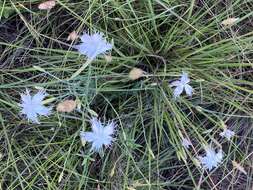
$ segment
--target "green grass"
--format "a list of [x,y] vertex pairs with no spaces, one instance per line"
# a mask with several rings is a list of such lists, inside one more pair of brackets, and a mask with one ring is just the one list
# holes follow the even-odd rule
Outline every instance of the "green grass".
[[[253,30],[252,17],[253,1],[236,0],[230,1],[205,0],[201,1],[191,0],[143,0],[135,1],[101,0],[79,1],[57,0],[57,5],[50,11],[39,11],[37,7],[41,0],[3,0],[3,5],[0,4],[0,150],[0,186],[2,190],[37,189],[60,190],[85,189],[139,190],[170,189],[236,189],[251,190],[253,185],[253,119],[253,79],[252,75],[253,57]],[[81,101],[81,110],[66,114],[54,112],[49,118],[42,117],[40,125],[30,123],[20,115],[20,93],[24,92],[26,87],[36,92],[36,88],[45,88],[50,95],[49,105],[55,105],[65,99],[75,98]],[[108,63],[101,57],[92,62],[75,80],[67,80],[87,59],[72,49],[66,38],[74,29],[80,33],[84,31],[103,31],[109,40],[114,40],[114,48],[112,52],[112,62]],[[80,130],[90,130],[89,119],[95,114],[106,120],[115,119],[118,125],[115,142],[111,148],[106,150],[102,156],[89,153],[89,144],[82,146],[79,136]],[[221,146],[225,155],[222,164],[216,169],[208,173],[196,165],[195,157],[203,153],[203,146],[211,143],[216,148]],[[170,81],[178,79],[182,71],[188,71],[195,94],[191,98],[184,95],[176,102],[173,98],[173,91],[168,85]],[[147,72],[147,76],[135,81],[129,80],[128,74],[132,67],[138,67]],[[237,133],[231,142],[219,137],[224,123]],[[229,17],[237,17],[241,19],[234,26],[225,28],[220,23]],[[188,136],[192,141],[194,147],[186,151],[181,144],[181,136]],[[234,159],[248,171],[246,175],[233,168],[232,163]],[[13,13],[5,19],[4,11],[11,8]]]

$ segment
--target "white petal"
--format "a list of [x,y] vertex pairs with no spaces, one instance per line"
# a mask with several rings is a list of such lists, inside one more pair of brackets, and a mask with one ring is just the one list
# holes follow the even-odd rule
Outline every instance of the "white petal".
[[216,155],[216,160],[218,163],[222,161],[223,157],[223,154],[221,148]]
[[210,163],[210,160],[209,162],[208,157],[204,156],[206,157],[199,156],[199,159],[203,166],[203,168],[210,170],[212,169],[212,163]]
[[199,156],[199,159],[205,169],[211,170],[213,168],[217,167],[218,165],[222,160],[223,157],[222,150],[220,149],[217,154],[214,149],[213,149],[209,146],[205,148],[206,152],[206,156],[202,157],[203,156]]
[[41,104],[42,101],[47,94],[44,90],[40,90],[39,92],[35,94],[32,98],[32,100],[35,104],[35,102],[39,104]]
[[189,139],[183,138],[182,141],[182,145],[187,149],[192,145],[191,141],[187,140]]
[[80,37],[81,41],[83,42],[87,42],[91,40],[90,35],[86,33],[85,33],[81,36]]
[[45,91],[40,91],[36,94],[33,96],[30,95],[29,90],[26,90],[26,94],[21,94],[21,98],[22,102],[20,105],[21,109],[22,107],[21,113],[25,115],[26,115],[27,119],[33,122],[38,123],[39,123],[38,118],[39,115],[44,115],[46,116],[50,114],[51,108],[48,108],[43,105],[42,106],[42,101],[46,94]]
[[82,43],[78,45],[72,46],[77,49],[81,54],[86,55],[89,59],[93,59],[100,54],[103,54],[107,51],[112,49],[113,45],[109,43],[104,39],[103,34],[104,33],[95,33],[91,35],[85,34],[81,36]]
[[37,114],[46,116],[50,115],[52,107],[51,109],[50,107],[48,108],[44,106],[39,106],[35,108],[34,109],[34,110]]
[[107,138],[102,139],[103,144],[106,146],[107,146],[111,145],[114,139],[110,136],[105,137]]
[[193,89],[190,85],[186,84],[185,84],[184,88],[185,88],[186,93],[188,96],[192,96],[193,90]]
[[224,131],[220,133],[220,136],[227,138],[229,141],[235,134],[235,132],[228,129],[224,129]]
[[92,132],[85,132],[81,131],[80,133],[81,139],[82,137],[85,141],[92,142],[95,140],[96,140],[95,134]]
[[90,120],[90,121],[93,132],[98,133],[99,133],[99,130],[100,132],[103,127],[101,121],[94,117]]
[[26,90],[26,94],[20,94],[21,96],[21,100],[23,103],[30,102],[31,102],[32,98],[28,90],[27,92]]
[[38,123],[39,125],[39,121],[37,116],[38,116],[36,112],[28,112],[26,113],[25,113],[28,120],[30,120],[35,123]]
[[112,135],[114,133],[115,123],[114,122],[110,122],[107,126],[104,127],[104,133],[107,135]]
[[184,88],[182,87],[184,86],[180,85],[175,88],[173,93],[174,97],[175,98],[179,97],[182,93]]
[[190,80],[187,73],[183,72],[182,76],[181,74],[181,80],[180,78],[181,83],[186,84],[190,82]]
[[114,139],[113,138],[111,135],[113,135],[116,124],[114,122],[110,122],[109,124],[104,127],[100,120],[99,120],[95,117],[91,119],[92,132],[80,132],[80,136],[86,141],[91,142],[92,144],[91,150],[96,151],[98,151],[103,148],[103,144],[105,146],[107,146],[111,145]]
[[103,144],[99,141],[93,141],[91,149],[91,151],[99,152],[103,147]]

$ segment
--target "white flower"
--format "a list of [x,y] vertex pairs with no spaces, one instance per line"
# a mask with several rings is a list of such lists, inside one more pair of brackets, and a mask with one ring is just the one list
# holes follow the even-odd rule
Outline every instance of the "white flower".
[[92,118],[90,122],[91,122],[92,132],[85,132],[81,131],[80,134],[82,142],[85,141],[92,143],[91,151],[99,152],[103,147],[103,145],[107,147],[111,145],[113,140],[114,140],[112,136],[114,132],[115,126],[117,125],[113,122],[108,123],[105,127],[101,122],[101,121],[96,118]]
[[187,149],[192,145],[191,141],[185,138],[183,138],[182,141],[182,146]]
[[205,146],[206,156],[203,157],[201,156],[198,157],[204,168],[209,170],[209,171],[213,168],[217,167],[220,162],[222,161],[223,155],[222,150],[220,149],[217,154],[216,152],[212,147],[208,146],[206,148]]
[[48,116],[50,113],[52,108],[48,108],[43,105],[42,101],[47,94],[44,90],[37,91],[39,92],[33,96],[31,96],[29,91],[27,88],[25,94],[21,94],[21,104],[19,104],[22,109],[21,112],[22,114],[26,115],[27,119],[33,121],[31,122],[39,123],[38,116],[41,115]]
[[227,138],[229,141],[235,134],[235,132],[231,130],[227,129],[224,129],[224,131],[220,133],[220,136]]
[[175,81],[170,84],[171,87],[175,87],[173,86],[177,87],[175,88],[173,93],[174,97],[175,98],[179,97],[183,92],[185,89],[185,91],[188,96],[192,96],[193,90],[193,88],[188,84],[190,81],[190,80],[187,73],[183,72],[183,74],[181,76],[180,80]]
[[86,33],[80,37],[82,42],[81,44],[73,46],[80,52],[80,53],[85,55],[91,60],[95,58],[100,54],[104,54],[106,51],[111,50],[113,46],[112,44],[107,42],[104,38],[104,34],[102,33],[95,33],[91,35],[90,35]]

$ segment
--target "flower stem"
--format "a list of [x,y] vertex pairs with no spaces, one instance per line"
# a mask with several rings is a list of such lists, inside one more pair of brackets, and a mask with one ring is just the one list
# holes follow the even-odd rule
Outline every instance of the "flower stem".
[[87,59],[85,63],[73,74],[72,75],[69,79],[70,80],[74,79],[76,77],[90,64],[93,60],[94,59]]

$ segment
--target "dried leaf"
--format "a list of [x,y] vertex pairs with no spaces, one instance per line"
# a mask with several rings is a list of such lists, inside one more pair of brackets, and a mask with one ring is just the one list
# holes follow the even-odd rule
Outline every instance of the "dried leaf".
[[86,144],[86,142],[84,138],[83,138],[81,138],[81,143],[84,148]]
[[74,41],[79,38],[79,37],[76,31],[72,31],[69,35],[67,39],[67,41]]
[[235,24],[239,19],[240,18],[229,18],[224,20],[220,23],[224,26],[231,26]]
[[105,55],[104,57],[107,63],[110,63],[112,60],[112,56],[110,55]]
[[127,190],[137,190],[135,188],[131,187],[127,187]]
[[200,162],[197,158],[193,158],[193,162],[195,166],[200,167],[201,167],[201,163]]
[[61,182],[64,174],[63,171],[62,171],[59,177],[58,182],[59,184]]
[[132,80],[136,80],[143,76],[144,75],[144,71],[141,69],[137,68],[133,68],[129,73],[129,78]]
[[50,103],[56,100],[56,98],[54,97],[50,98],[48,98],[42,101],[43,105],[46,104]]
[[235,168],[246,175],[247,175],[247,173],[245,169],[238,163],[236,161],[232,161],[233,167]]
[[40,86],[35,86],[33,87],[37,90],[45,90],[45,88]]
[[81,110],[82,104],[80,99],[78,98],[76,98],[77,109],[80,110]]
[[89,113],[90,114],[95,117],[98,117],[98,115],[94,110],[87,108],[86,108]]
[[159,84],[156,82],[154,82],[149,85],[151,86],[157,86]]
[[116,165],[115,163],[114,166],[113,165],[112,169],[110,173],[110,177],[113,177],[115,173]]
[[53,8],[56,4],[55,0],[48,0],[50,1],[46,1],[44,2],[39,4],[38,7],[40,10],[49,10]]
[[76,107],[77,105],[76,101],[72,100],[66,100],[58,104],[56,110],[60,112],[69,112],[73,111]]

